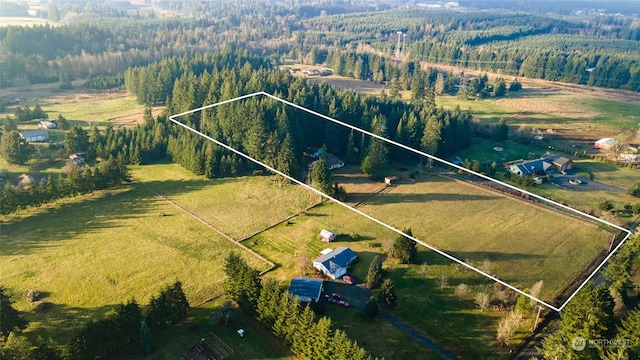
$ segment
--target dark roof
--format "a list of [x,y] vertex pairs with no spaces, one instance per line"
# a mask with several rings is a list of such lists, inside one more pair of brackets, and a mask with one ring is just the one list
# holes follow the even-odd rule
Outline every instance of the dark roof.
[[556,158],[553,163],[559,166],[563,166],[570,162],[572,162],[573,161],[565,157],[561,157],[557,159]]
[[288,292],[302,301],[309,302],[313,299],[317,302],[319,298],[322,290],[323,283],[322,279],[299,277],[294,277],[291,281]]
[[547,163],[547,167],[551,162],[547,159],[539,159],[531,161],[521,163],[515,165],[520,171],[523,176],[536,173],[536,171],[545,170],[545,163]]
[[357,258],[357,254],[349,248],[345,247],[338,247],[331,252],[330,252],[315,259],[314,262],[318,263],[322,263],[324,267],[332,273],[336,272],[332,269],[342,268],[346,268]]

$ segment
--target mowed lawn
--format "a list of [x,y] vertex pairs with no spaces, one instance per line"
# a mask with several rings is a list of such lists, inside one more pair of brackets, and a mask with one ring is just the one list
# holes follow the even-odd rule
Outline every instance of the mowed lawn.
[[411,228],[415,237],[477,267],[482,267],[486,259],[491,263],[488,272],[503,280],[522,289],[528,288],[541,279],[545,282],[541,296],[548,301],[570,281],[601,251],[608,245],[609,235],[596,228],[502,196],[498,194],[437,176],[432,176],[422,181],[401,184],[368,200],[359,209],[397,228]]
[[160,164],[152,166],[132,166],[132,175],[135,180],[141,182],[147,191],[163,195],[183,208],[235,239],[243,239],[277,223],[319,201],[320,197],[299,186],[291,185],[283,185],[269,177],[246,177],[215,179],[211,180],[194,176],[177,164]]

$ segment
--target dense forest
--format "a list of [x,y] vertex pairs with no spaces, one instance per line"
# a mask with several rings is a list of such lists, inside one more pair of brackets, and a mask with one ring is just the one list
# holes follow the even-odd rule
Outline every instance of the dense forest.
[[[389,5],[332,0],[310,3],[287,1],[276,4],[252,1],[235,4],[221,1],[161,1],[154,3],[177,17],[158,18],[154,12],[111,9],[107,5],[78,8],[60,4],[51,4],[48,11],[57,13],[64,26],[0,27],[0,45],[3,60],[0,64],[0,87],[59,81],[62,85],[76,79],[93,78],[87,85],[99,88],[122,85],[122,81],[113,81],[131,66],[144,66],[168,57],[200,54],[221,49],[225,45],[240,43],[274,63],[283,63],[288,59],[320,63],[327,52],[368,53],[395,60],[400,55],[403,60],[408,59],[454,65],[502,73],[506,76],[520,76],[640,91],[640,28],[637,17],[618,15],[598,15],[582,18],[498,11],[472,11],[462,12],[425,10],[421,8],[393,8]],[[389,81],[391,76],[380,77],[379,71],[353,73],[353,77]],[[398,30],[407,36],[397,43]],[[102,16],[66,16],[80,13]],[[365,62],[365,67],[379,68]]]

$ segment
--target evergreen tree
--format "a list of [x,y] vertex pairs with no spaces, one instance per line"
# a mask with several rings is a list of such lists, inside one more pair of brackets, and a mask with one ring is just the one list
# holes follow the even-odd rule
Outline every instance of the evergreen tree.
[[372,320],[377,316],[379,311],[378,308],[378,302],[377,302],[375,297],[371,296],[370,298],[365,305],[364,314],[367,319]]
[[7,336],[15,330],[20,330],[26,328],[27,322],[13,306],[14,302],[11,298],[6,288],[0,286],[0,335]]
[[21,138],[20,134],[16,131],[4,131],[0,139],[0,155],[7,160],[10,164],[24,164],[30,157],[32,150],[31,146],[24,142]]
[[625,318],[621,322],[617,329],[618,329],[616,338],[622,340],[628,340],[629,342],[627,350],[630,358],[640,358],[640,305],[637,305],[635,309],[629,312]]
[[505,118],[501,118],[493,129],[492,134],[492,138],[495,140],[499,141],[503,141],[507,139],[509,130],[507,125],[506,124],[506,120]]
[[376,255],[372,260],[369,267],[367,275],[365,279],[365,283],[368,288],[371,289],[377,288],[381,284],[383,277],[382,260],[380,256]]
[[323,151],[321,156],[319,160],[315,161],[311,172],[311,178],[312,184],[315,188],[324,193],[331,195],[332,193],[332,176],[330,171],[326,153],[326,147],[323,146]]
[[374,181],[382,181],[387,174],[387,167],[388,169],[387,157],[388,151],[385,143],[378,139],[372,139],[368,152],[361,165],[361,170]]
[[[399,260],[400,263],[407,264],[413,263],[415,261],[417,254],[417,247],[416,242],[403,235],[398,235],[393,244],[392,256]],[[403,232],[410,236],[413,236],[411,229],[407,229]]]
[[378,303],[382,305],[383,307],[387,308],[391,308],[397,306],[397,297],[392,279],[385,279],[382,284],[380,291],[378,295]]
[[145,320],[140,325],[140,339],[141,351],[144,356],[148,355],[153,353],[155,345],[154,344],[154,340],[151,333],[150,329]]

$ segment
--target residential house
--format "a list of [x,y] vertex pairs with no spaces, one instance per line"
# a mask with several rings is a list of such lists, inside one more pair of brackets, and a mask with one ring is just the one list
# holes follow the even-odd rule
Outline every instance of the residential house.
[[331,242],[335,240],[337,235],[333,232],[329,230],[325,229],[322,229],[318,236],[322,241],[327,242]]
[[523,177],[529,175],[534,175],[538,173],[544,173],[551,169],[554,170],[553,163],[551,159],[547,158],[538,159],[529,161],[525,161],[509,164],[508,171],[513,174],[522,176]]
[[57,121],[53,119],[43,119],[39,121],[39,127],[42,129],[52,129],[57,128]]
[[291,280],[288,292],[300,301],[308,304],[317,303],[319,300],[323,291],[323,285],[324,281],[321,279],[301,277],[295,277]]
[[384,178],[386,186],[392,185],[398,182],[398,177],[396,176],[389,176]]
[[346,274],[350,265],[354,263],[357,259],[357,254],[347,247],[337,247],[336,249],[320,256],[313,261],[313,266],[327,276],[335,280]]
[[29,175],[24,173],[19,176],[15,178],[6,180],[8,181],[14,189],[27,189],[33,185],[47,184],[47,180],[48,179],[33,175]]
[[28,143],[31,142],[44,142],[49,140],[49,135],[47,130],[42,129],[40,130],[23,131],[19,134],[23,140]]

